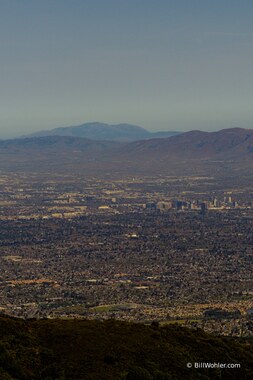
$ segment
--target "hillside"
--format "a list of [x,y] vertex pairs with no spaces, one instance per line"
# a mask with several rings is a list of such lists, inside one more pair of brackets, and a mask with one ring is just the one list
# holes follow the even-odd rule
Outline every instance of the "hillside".
[[[249,343],[245,343],[232,339],[210,336],[200,330],[194,331],[174,325],[169,325],[165,327],[151,326],[109,320],[104,322],[94,321],[68,320],[23,320],[0,316],[0,379],[5,380],[70,380],[154,380],[221,379],[253,379],[253,348]],[[241,369],[201,369],[187,368],[187,364],[196,362],[221,363],[241,363]]]
[[68,171],[83,169],[91,170],[98,168],[102,165],[102,170],[104,170],[104,156],[112,157],[114,151],[120,147],[121,143],[109,141],[98,141],[75,137],[63,136],[46,136],[44,137],[33,137],[20,139],[0,140],[0,156],[1,168],[6,170],[43,171],[61,170]]
[[152,139],[144,141],[136,141],[122,147],[118,156],[118,160],[121,160],[137,170],[141,169],[150,173],[156,173],[174,175],[211,175],[222,176],[243,174],[244,175],[251,175],[253,172],[253,130],[234,128],[213,132],[191,131],[167,138],[157,139]]
[[[240,159],[253,152],[253,130],[237,128],[226,129],[215,132],[192,131],[173,136],[171,138],[159,139],[153,139],[146,141],[140,141],[132,143],[129,147],[131,150],[131,154],[141,155],[146,154],[152,154],[154,155],[176,157],[177,159],[184,158],[200,158],[204,159],[215,158],[229,158]],[[126,145],[124,152],[128,154],[129,150]]]

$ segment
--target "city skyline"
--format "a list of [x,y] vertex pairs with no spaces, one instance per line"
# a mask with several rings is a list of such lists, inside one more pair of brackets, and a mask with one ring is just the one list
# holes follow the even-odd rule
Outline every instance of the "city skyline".
[[253,90],[252,67],[253,55],[251,47],[253,42],[252,3],[246,0],[239,3],[235,1],[178,1],[159,2],[129,0],[128,2],[109,0],[103,3],[99,1],[56,1],[33,2],[29,0],[21,2],[1,2],[0,9],[3,20],[0,26],[1,68],[0,138],[15,137],[40,130],[85,123],[91,121],[96,121],[115,124],[124,122],[141,126],[151,131],[166,130],[186,131],[196,129],[211,131],[234,127],[251,128],[253,117],[250,100]]

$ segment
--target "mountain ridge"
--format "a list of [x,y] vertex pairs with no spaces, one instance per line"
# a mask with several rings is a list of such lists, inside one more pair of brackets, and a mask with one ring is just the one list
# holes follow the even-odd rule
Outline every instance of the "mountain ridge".
[[[253,174],[253,130],[238,128],[234,128],[214,132],[190,131],[166,138],[146,139],[130,142],[126,142],[94,140],[79,137],[63,136],[55,136],[33,137],[10,140],[0,140],[0,158],[2,167],[14,168],[21,167],[27,169],[32,167],[37,170],[41,170],[45,166],[53,166],[55,170],[64,166],[72,171],[77,169],[95,173],[111,172],[135,174],[168,173],[172,175],[179,173],[196,173],[203,174],[211,170],[217,172],[224,170],[228,173],[243,171]],[[217,162],[222,163],[217,166]]]
[[168,153],[171,155],[178,156],[182,155],[186,158],[210,158],[214,156],[225,155],[224,157],[230,155],[234,155],[237,153],[243,155],[251,152],[253,148],[253,130],[240,128],[232,128],[230,129],[225,129],[214,132],[210,132],[195,130],[183,133],[169,138],[159,139],[151,139],[147,141],[139,141],[131,143],[131,149],[132,153],[136,150],[145,154],[152,151],[160,155]]

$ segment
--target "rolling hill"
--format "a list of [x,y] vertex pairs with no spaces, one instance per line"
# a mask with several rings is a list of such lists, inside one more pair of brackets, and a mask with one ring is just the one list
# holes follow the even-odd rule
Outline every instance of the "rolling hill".
[[197,158],[208,159],[212,158],[231,159],[233,158],[239,160],[245,156],[253,152],[253,130],[237,128],[227,129],[215,132],[191,131],[167,138],[163,139],[151,139],[147,141],[139,141],[125,147],[124,151],[127,155],[131,149],[131,154],[142,155],[151,154],[160,156],[161,158],[167,156],[174,157],[178,159],[183,158]]

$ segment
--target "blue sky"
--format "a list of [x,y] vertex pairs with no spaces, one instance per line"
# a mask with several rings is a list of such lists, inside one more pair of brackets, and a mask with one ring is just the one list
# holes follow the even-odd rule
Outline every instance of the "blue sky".
[[1,22],[0,28],[0,138],[12,137],[38,130],[78,124],[91,121],[114,123],[126,122],[142,126],[150,130],[215,130],[232,127],[253,128],[253,24],[253,2],[249,0],[155,0],[1,0],[0,5]]

